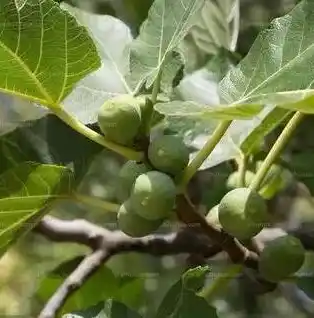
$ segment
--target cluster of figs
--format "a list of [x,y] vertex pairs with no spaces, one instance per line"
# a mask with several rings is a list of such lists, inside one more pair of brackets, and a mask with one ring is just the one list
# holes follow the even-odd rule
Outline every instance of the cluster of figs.
[[[189,163],[189,149],[180,137],[172,135],[161,135],[149,142],[146,158],[144,162],[128,161],[122,166],[117,181],[116,197],[121,204],[117,216],[118,227],[129,236],[140,237],[150,234],[155,231],[168,219],[173,215],[177,193],[176,181]],[[252,190],[248,187],[255,175],[252,171],[245,171],[245,186],[239,187],[239,171],[230,175],[226,185],[230,191],[221,199],[220,203],[209,211],[206,218],[209,223],[221,227],[226,232],[240,241],[245,242],[255,236],[270,223],[270,217],[267,206],[266,200],[270,198],[292,178],[289,172],[274,164],[270,169],[259,191]],[[152,118],[151,107],[147,107],[147,99],[142,97],[133,97],[126,94],[106,101],[100,109],[98,115],[98,123],[101,130],[109,140],[124,146],[133,147],[136,141],[146,132]],[[291,235],[284,235],[269,242],[261,253],[259,261],[259,271],[262,276],[269,281],[276,282],[289,278],[301,268],[305,258],[305,250],[299,239]],[[257,168],[262,163],[258,161]]]

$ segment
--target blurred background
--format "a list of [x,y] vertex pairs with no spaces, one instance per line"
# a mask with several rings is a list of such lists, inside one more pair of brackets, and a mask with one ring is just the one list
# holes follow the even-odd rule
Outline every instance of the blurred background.
[[[38,235],[31,233],[0,260],[0,315],[8,317],[13,316],[34,317],[56,288],[74,267],[88,249],[71,244],[55,244]],[[197,261],[183,255],[174,257],[170,256],[159,258],[129,253],[125,255],[116,256],[80,291],[75,294],[66,305],[65,311],[84,308],[110,296],[119,285],[121,300],[147,317],[151,317],[167,291],[178,279],[183,271]],[[106,151],[99,152],[98,146],[93,145],[78,136],[54,118],[48,116],[33,123],[28,127],[15,130],[5,137],[20,141],[21,135],[31,143],[35,140],[40,150],[35,151],[25,143],[23,153],[43,160],[52,157],[60,162],[70,162],[66,157],[83,158],[73,163],[80,166],[79,171],[83,171],[78,191],[86,195],[95,196],[102,200],[115,201],[116,177],[123,162],[121,158]],[[292,172],[294,177],[293,183],[270,201],[269,206],[278,217],[278,222],[285,229],[305,236],[309,240],[314,239],[314,138],[314,117],[309,115],[299,128],[280,162]],[[226,292],[214,300],[222,318],[252,317],[314,317],[314,310],[310,316],[296,303],[278,291],[259,296],[254,293],[254,285],[242,276],[232,282]],[[232,60],[236,63],[247,54],[259,31],[266,27],[272,19],[288,12],[299,1],[287,0],[240,0],[239,34],[236,48],[232,55]],[[133,36],[137,34],[151,4],[151,0],[117,0],[113,1],[91,0],[73,0],[68,3],[91,12],[113,15],[124,21],[131,29]],[[200,211],[204,213],[217,204],[227,190],[226,181],[229,175],[235,168],[234,161],[227,161],[199,172],[194,181],[194,195],[200,204]],[[116,214],[85,205],[79,202],[66,202],[57,206],[51,213],[64,219],[84,218],[110,229],[116,229]],[[189,33],[186,40],[189,59],[185,71],[187,76],[208,64],[216,54],[217,47],[203,47],[197,44]],[[307,260],[297,279],[297,283],[309,296],[314,298],[314,257],[309,253]],[[208,281],[220,275],[227,263],[224,255],[219,255],[208,262],[212,271]],[[282,127],[278,128],[268,136],[256,152],[257,159],[263,159]],[[178,224],[166,224],[159,232],[166,232],[177,229]],[[38,138],[43,138],[51,144],[48,152],[42,147]],[[47,130],[44,138],[42,128],[53,125],[55,133],[51,136]],[[226,10],[232,0],[220,2],[226,5]],[[0,170],[5,170],[7,164],[4,160]],[[223,65],[218,65],[223,77]],[[67,138],[59,138],[66,133]],[[89,158],[85,158],[86,153],[90,154]],[[2,139],[1,146],[6,143]]]

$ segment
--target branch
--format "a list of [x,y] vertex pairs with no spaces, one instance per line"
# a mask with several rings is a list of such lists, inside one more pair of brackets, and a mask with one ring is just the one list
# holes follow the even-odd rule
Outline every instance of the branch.
[[92,253],[86,256],[79,265],[62,284],[47,303],[38,318],[52,318],[56,316],[69,297],[78,289],[112,256],[120,253],[133,251],[155,255],[172,255],[181,253],[200,254],[207,258],[215,255],[221,251],[220,247],[212,244],[206,235],[198,228],[185,228],[175,233],[164,235],[151,235],[140,238],[136,238],[130,237],[120,231],[110,231],[84,220],[69,220],[71,221],[60,220],[51,216],[45,216],[33,231],[40,234],[53,241],[79,243],[88,246],[92,249]]
[[314,300],[312,299],[294,283],[279,283],[279,288],[283,295],[286,299],[294,304],[294,306],[307,315],[307,317],[313,317],[314,315]]
[[257,253],[253,252],[248,249],[243,245],[236,239],[225,232],[221,229],[210,224],[206,221],[205,217],[200,214],[195,210],[193,205],[185,195],[180,195],[177,199],[177,213],[180,220],[190,226],[200,226],[202,229],[214,243],[218,245],[225,251],[226,251],[230,258],[234,263],[242,263],[248,267],[256,269],[258,266],[258,257]]
[[93,275],[110,256],[105,250],[98,250],[85,257],[76,269],[71,273],[54,294],[49,300],[40,314],[38,318],[54,318],[61,308],[65,303],[69,296],[81,287],[85,281]]

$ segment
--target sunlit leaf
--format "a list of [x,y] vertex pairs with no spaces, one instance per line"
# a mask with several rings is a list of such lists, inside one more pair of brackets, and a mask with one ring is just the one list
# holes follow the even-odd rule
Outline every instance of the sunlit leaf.
[[186,0],[178,1],[156,0],[150,8],[147,20],[142,24],[139,37],[132,43],[131,52],[131,79],[134,86],[139,86],[146,81],[149,88],[158,75],[159,71],[168,55],[176,47],[186,34],[195,21],[194,19],[204,3],[204,0]]
[[8,0],[1,0],[0,5],[0,22],[1,26],[0,41],[0,61],[1,65],[0,84],[0,91],[25,98],[43,104],[53,106],[61,102],[71,91],[75,83],[100,66],[100,62],[94,44],[83,27],[78,25],[74,18],[64,11],[53,0],[32,0],[24,1],[19,6],[16,1]]
[[[261,32],[246,57],[240,62],[238,66],[230,71],[220,84],[220,91],[223,102],[228,103],[243,103],[247,101],[253,102],[257,100],[267,104],[276,104],[272,97],[277,93],[282,93],[281,97],[287,101],[284,96],[289,91],[300,91],[298,95],[300,100],[304,98],[302,95],[302,90],[308,90],[314,86],[314,75],[311,69],[312,62],[314,57],[314,27],[313,23],[314,15],[314,5],[313,1],[304,0],[299,4],[288,14],[280,18],[275,19],[270,25],[270,27]],[[295,94],[293,102],[297,102]]]
[[65,109],[86,124],[97,122],[97,112],[101,105],[108,99],[117,95],[128,93],[131,90],[126,80],[126,76],[129,72],[129,46],[132,40],[132,36],[129,29],[122,21],[110,16],[97,14],[84,11],[65,4],[63,4],[63,8],[73,14],[78,21],[87,28],[90,35],[95,42],[101,59],[101,68],[97,70],[80,81],[70,95],[64,101]]
[[71,171],[66,168],[59,166],[35,164],[36,163],[23,163],[14,168],[8,170],[0,175],[0,221],[1,225],[0,234],[0,257],[6,251],[8,247],[36,225],[46,212],[43,208],[50,202],[57,199],[66,198],[72,189],[73,183],[73,179]]
[[239,29],[239,0],[212,0],[210,1],[206,1],[201,11],[198,16],[197,23],[191,28],[190,33],[199,49],[200,49],[208,54],[217,54],[220,47],[223,47],[231,51],[234,51],[237,41]]

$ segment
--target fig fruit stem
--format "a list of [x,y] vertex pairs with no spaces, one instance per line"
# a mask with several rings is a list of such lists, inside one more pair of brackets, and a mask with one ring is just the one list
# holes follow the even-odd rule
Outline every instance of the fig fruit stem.
[[239,164],[239,176],[240,174],[239,182],[238,186],[241,187],[245,187],[246,182],[245,181],[247,167],[248,157],[244,155],[242,156],[241,156]]
[[239,264],[233,264],[229,266],[229,268],[223,273],[219,273],[215,279],[208,285],[203,288],[198,294],[198,296],[200,296],[204,298],[208,303],[212,302],[215,297],[219,296],[223,290],[227,287],[231,280],[235,278],[242,270],[243,269],[243,265]]
[[162,72],[161,69],[160,69],[156,78],[154,82],[152,91],[151,100],[153,105],[155,105],[157,101],[158,95],[160,88]]
[[145,130],[147,136],[149,137],[152,124],[152,119],[154,111],[154,106],[157,102],[158,96],[159,90],[160,92],[161,78],[162,74],[162,70],[161,67],[153,84],[153,86],[152,93],[150,98],[151,102],[151,106],[149,111],[147,115],[148,116],[146,125]]
[[212,152],[216,146],[222,138],[233,121],[222,121],[217,127],[209,139],[204,146],[198,153],[188,166],[184,169],[179,185],[179,189],[183,190],[193,176],[201,166],[203,163]]
[[110,212],[117,213],[120,207],[120,205],[118,204],[106,201],[99,198],[94,197],[86,195],[83,195],[76,192],[75,191],[72,195],[71,199],[79,203],[81,203],[88,206],[105,210],[105,211]]
[[81,134],[93,141],[125,157],[130,160],[134,160],[139,161],[143,159],[144,153],[136,151],[130,148],[119,145],[113,142],[106,139],[105,137],[89,128],[82,123],[77,119],[64,110],[61,106],[60,108],[55,108],[51,109],[55,115],[59,118],[69,126],[76,131]]
[[281,153],[284,148],[287,144],[296,128],[300,123],[304,116],[301,112],[296,112],[293,116],[289,121],[283,130],[273,146],[260,167],[255,176],[252,182],[249,187],[252,190],[258,191],[271,166],[275,161]]

